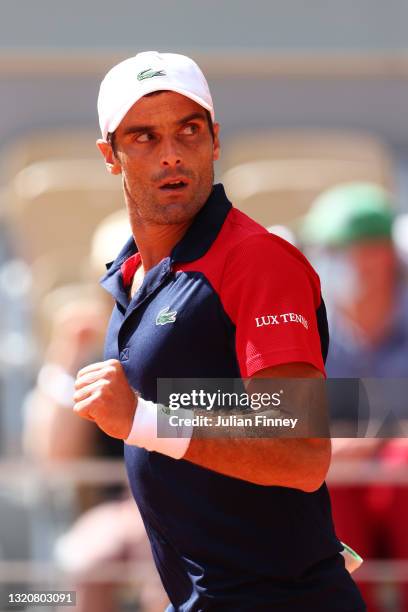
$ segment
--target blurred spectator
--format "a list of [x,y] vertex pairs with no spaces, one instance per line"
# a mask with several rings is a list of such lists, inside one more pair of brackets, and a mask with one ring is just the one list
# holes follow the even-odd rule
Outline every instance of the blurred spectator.
[[[123,456],[123,442],[107,436],[98,428],[88,421],[76,418],[72,410],[72,399],[74,388],[74,377],[79,369],[90,362],[98,361],[102,352],[103,336],[109,314],[109,308],[100,295],[86,287],[61,287],[46,299],[45,310],[52,317],[49,343],[45,353],[45,362],[39,373],[36,386],[27,402],[24,435],[24,448],[27,455],[39,461],[50,462],[96,456]],[[121,485],[119,500],[116,490],[104,491],[97,496],[91,496],[81,488],[81,509],[86,511],[66,534],[59,538],[56,547],[56,559],[60,567],[71,575],[77,595],[77,611],[113,612],[118,609],[116,599],[116,585],[108,581],[93,581],[111,562],[131,560],[138,572],[138,562],[143,571],[142,588],[140,594],[141,609],[146,612],[157,612],[163,608],[166,602],[159,579],[151,558],[151,553],[142,522],[136,506]],[[105,502],[94,506],[104,498]]]
[[0,453],[12,457],[17,457],[21,452],[21,406],[24,398],[32,383],[32,375],[36,354],[32,331],[32,302],[31,298],[32,284],[31,272],[27,264],[20,258],[12,238],[9,226],[5,218],[1,215],[3,202],[0,193],[0,305],[2,314],[0,325]]
[[[35,346],[31,332],[32,318],[32,310],[30,297],[31,285],[31,275],[28,266],[19,258],[4,211],[4,192],[0,191],[0,307],[1,311],[0,332],[0,458],[5,460],[19,457],[21,453],[21,432],[22,424],[21,405],[26,394],[32,383],[32,371],[35,358]],[[0,492],[0,564],[29,559],[31,551],[31,540],[30,536],[31,518],[30,509],[12,479],[9,486],[3,482]],[[23,592],[28,590],[28,584],[21,581],[21,584],[0,582],[0,600],[3,604],[2,609],[11,609],[7,604],[7,594],[13,590]]]
[[[49,337],[44,356],[44,363],[38,375],[37,384],[28,401],[24,434],[24,451],[32,457],[48,460],[63,459],[89,455],[91,449],[95,447],[95,428],[88,422],[89,428],[77,423],[71,413],[74,378],[79,369],[101,354],[103,343],[103,327],[109,316],[108,304],[104,303],[94,290],[87,286],[73,285],[58,288],[44,298],[42,306],[42,321],[49,326],[42,325],[43,336]],[[114,452],[110,437],[101,437],[97,444],[102,446],[102,454],[120,454],[121,450],[118,443]],[[70,435],[65,435],[68,428]]]
[[[304,245],[309,247],[308,254],[320,274],[329,316],[331,342],[326,366],[329,377],[360,378],[403,378],[408,376],[408,293],[392,240],[393,204],[389,195],[376,185],[365,183],[352,183],[338,186],[322,194],[313,205],[304,220],[301,235]],[[408,506],[408,487],[391,485],[359,485],[330,487],[336,531],[340,539],[344,539],[366,559],[382,557],[408,559],[408,532],[404,525]],[[371,458],[379,461],[408,464],[408,446],[406,440],[376,438],[333,439],[333,460]],[[389,395],[390,386],[384,381],[371,381],[376,395],[370,394],[369,381],[366,381],[371,413],[376,402],[385,415],[391,404],[395,414],[401,417],[406,415],[404,398]],[[360,586],[368,608],[372,612],[379,610],[375,590],[369,584]],[[401,610],[408,611],[408,584],[404,584],[400,592]],[[343,407],[353,410],[351,404]]]

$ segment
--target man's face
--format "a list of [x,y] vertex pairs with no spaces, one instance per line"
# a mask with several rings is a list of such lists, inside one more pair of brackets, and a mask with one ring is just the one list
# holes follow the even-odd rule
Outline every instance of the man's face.
[[361,241],[351,245],[345,250],[357,274],[361,288],[362,295],[369,295],[382,294],[395,281],[396,263],[396,257],[393,245],[390,239],[382,238],[370,239],[372,240]]
[[131,222],[138,224],[157,225],[178,224],[191,220],[205,203],[211,191],[214,177],[213,162],[219,156],[218,124],[214,124],[214,140],[210,132],[205,110],[199,105],[185,96],[169,91],[163,91],[153,95],[144,97],[134,104],[115,131],[114,152],[110,144],[98,140],[98,146],[105,158],[109,171],[115,174],[122,174],[123,186]]
[[373,238],[365,240],[361,240],[339,248],[323,250],[319,258],[314,261],[321,277],[322,285],[329,300],[341,307],[354,307],[362,302],[389,291],[395,284],[397,264],[395,253],[391,239]]

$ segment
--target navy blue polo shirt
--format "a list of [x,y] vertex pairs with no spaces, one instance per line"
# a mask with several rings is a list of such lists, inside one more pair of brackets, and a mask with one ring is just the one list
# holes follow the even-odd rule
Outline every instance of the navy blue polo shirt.
[[[147,273],[139,290],[129,299],[130,270],[138,252],[133,237],[128,241],[101,282],[116,300],[107,334],[104,359],[120,359],[130,384],[147,400],[157,401],[157,378],[235,378],[252,376],[258,370],[275,365],[297,361],[310,363],[323,372],[328,345],[328,329],[318,276],[301,253],[285,241],[269,233],[261,226],[231,205],[221,184],[216,186],[184,236],[171,253]],[[313,494],[286,487],[258,485],[214,472],[182,459],[178,460],[134,446],[125,445],[125,458],[129,482],[147,531],[156,565],[171,603],[167,611],[188,612],[205,610],[230,611],[355,611],[364,609],[364,605],[339,553],[342,548],[334,532],[328,493],[325,483]],[[160,315],[170,313],[168,324],[160,324]]]

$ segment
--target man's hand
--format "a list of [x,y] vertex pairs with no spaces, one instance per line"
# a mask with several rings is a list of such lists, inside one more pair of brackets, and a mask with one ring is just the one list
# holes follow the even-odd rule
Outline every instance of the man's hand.
[[83,418],[94,421],[104,432],[113,437],[126,440],[131,430],[137,403],[137,397],[128,382],[121,364],[118,360],[111,359],[106,361],[91,364],[83,368],[78,372],[75,384],[74,403],[74,411]]

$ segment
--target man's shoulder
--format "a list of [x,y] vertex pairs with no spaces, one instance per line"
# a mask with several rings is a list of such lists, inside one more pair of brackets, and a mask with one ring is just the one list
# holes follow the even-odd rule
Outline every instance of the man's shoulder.
[[287,265],[289,266],[302,267],[318,281],[318,275],[308,260],[302,252],[292,244],[283,238],[270,232],[256,221],[241,211],[233,207],[230,212],[226,234],[228,238],[225,244],[228,251],[228,259],[237,258],[243,260],[258,262],[260,264],[264,263],[265,266],[272,261],[278,263],[283,266]]

